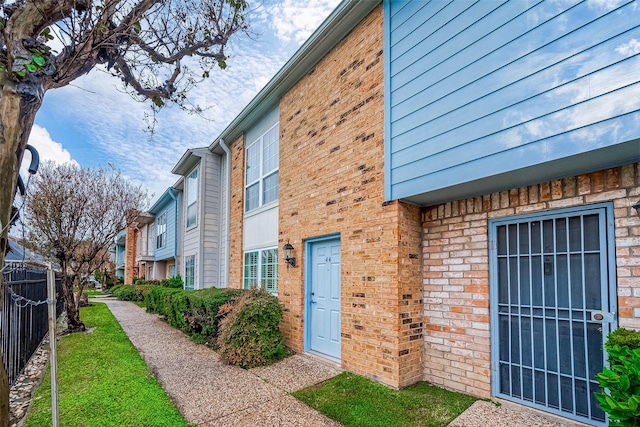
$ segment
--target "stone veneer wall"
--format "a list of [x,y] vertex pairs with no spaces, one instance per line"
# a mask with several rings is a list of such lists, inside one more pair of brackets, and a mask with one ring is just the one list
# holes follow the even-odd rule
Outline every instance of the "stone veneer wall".
[[640,219],[631,206],[640,199],[640,164],[630,164],[624,166],[468,199],[439,205],[423,210],[424,241],[423,246],[424,307],[425,336],[424,341],[424,380],[485,398],[490,396],[489,266],[488,237],[488,219],[608,201],[614,203],[616,262],[619,326],[640,329]]

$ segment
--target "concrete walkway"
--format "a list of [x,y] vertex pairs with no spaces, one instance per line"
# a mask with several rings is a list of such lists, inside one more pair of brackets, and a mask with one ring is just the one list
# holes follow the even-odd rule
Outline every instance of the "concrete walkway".
[[96,298],[96,302],[105,302],[153,373],[187,421],[199,427],[256,426],[339,426],[340,424],[328,418],[288,394],[293,391],[299,390],[333,377],[339,373],[339,369],[324,364],[304,355],[295,355],[271,366],[247,370],[223,364],[215,352],[203,345],[195,344],[182,332],[170,326],[159,318],[132,303],[108,298]]
[[[188,422],[200,427],[255,426],[305,426],[314,427],[341,426],[288,394],[329,379],[340,373],[339,369],[323,363],[308,355],[295,355],[271,366],[245,370],[223,364],[216,353],[204,345],[195,344],[182,332],[170,326],[156,315],[150,314],[133,303],[107,298],[97,298],[93,301],[106,303],[155,376]],[[451,423],[448,427],[508,427],[512,426],[543,427],[577,427],[586,425],[505,402],[499,407],[492,402],[478,401]]]

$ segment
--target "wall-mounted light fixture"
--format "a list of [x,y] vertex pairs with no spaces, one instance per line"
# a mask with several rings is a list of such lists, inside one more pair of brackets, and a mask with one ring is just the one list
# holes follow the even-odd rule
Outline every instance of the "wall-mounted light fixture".
[[292,256],[293,254],[294,247],[287,240],[287,242],[283,247],[284,255],[284,259],[287,266],[287,270],[290,267],[296,267],[296,258]]
[[640,200],[633,205],[632,204],[632,209],[633,207],[640,218]]

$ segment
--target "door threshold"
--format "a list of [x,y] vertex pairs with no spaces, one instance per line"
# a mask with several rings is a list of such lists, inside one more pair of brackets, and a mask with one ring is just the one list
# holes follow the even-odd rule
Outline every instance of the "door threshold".
[[322,353],[315,351],[311,350],[303,354],[319,362],[336,369],[342,370],[341,365],[341,359]]

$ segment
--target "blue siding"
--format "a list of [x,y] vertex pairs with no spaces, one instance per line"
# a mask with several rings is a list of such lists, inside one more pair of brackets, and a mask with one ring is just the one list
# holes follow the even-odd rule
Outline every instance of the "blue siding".
[[157,221],[165,212],[167,216],[166,237],[166,244],[161,248],[156,248],[156,236],[153,236],[154,240],[154,259],[158,261],[174,257],[176,254],[176,230],[178,226],[176,215],[176,202],[167,194],[152,209],[155,216],[155,230],[157,230]]
[[583,2],[570,0],[559,2],[537,1],[403,1],[385,0],[386,94],[386,199],[405,199],[424,205],[486,193],[640,160],[640,144],[634,140],[640,137],[640,24],[640,4],[636,1]]

